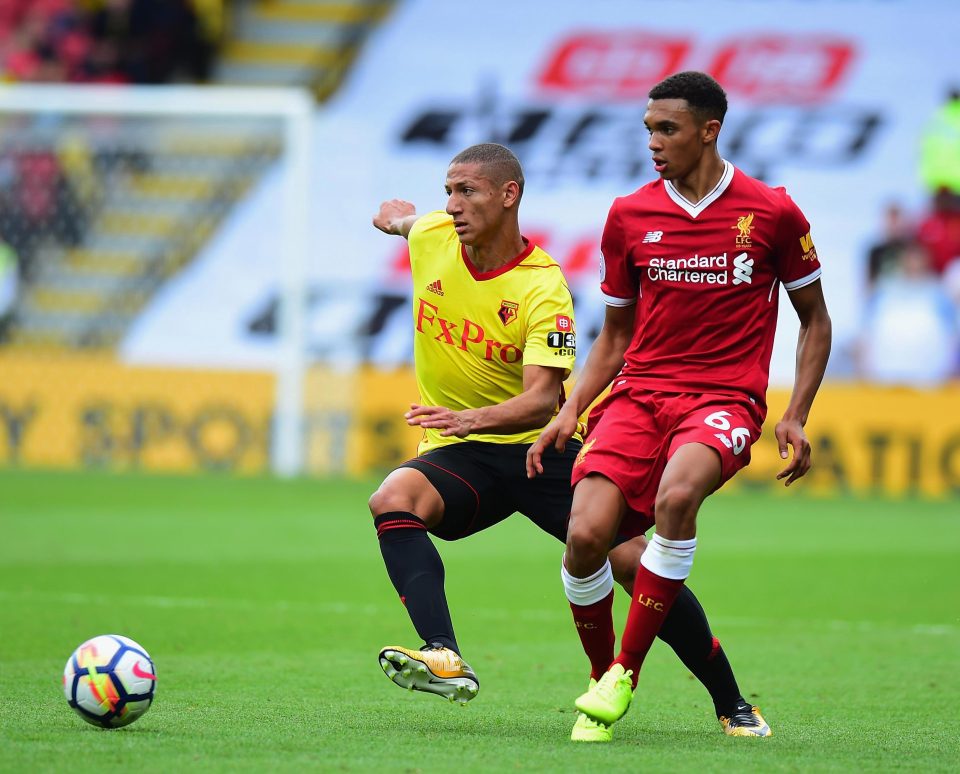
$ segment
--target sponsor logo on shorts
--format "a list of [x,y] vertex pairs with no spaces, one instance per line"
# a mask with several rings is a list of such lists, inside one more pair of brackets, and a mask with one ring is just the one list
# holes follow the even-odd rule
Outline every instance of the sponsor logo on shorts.
[[577,466],[582,463],[592,447],[595,443],[597,439],[593,439],[584,443],[577,455],[573,466]]

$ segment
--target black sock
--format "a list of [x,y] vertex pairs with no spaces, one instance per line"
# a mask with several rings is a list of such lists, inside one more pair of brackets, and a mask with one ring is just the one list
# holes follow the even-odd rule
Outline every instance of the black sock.
[[707,689],[712,697],[717,715],[730,716],[746,704],[740,692],[728,660],[718,640],[713,637],[704,610],[691,590],[685,585],[663,622],[658,636],[674,650],[682,662]]
[[438,643],[459,653],[444,589],[445,572],[441,558],[430,538],[424,523],[410,512],[389,512],[374,517],[381,553],[389,576],[418,634],[428,644]]

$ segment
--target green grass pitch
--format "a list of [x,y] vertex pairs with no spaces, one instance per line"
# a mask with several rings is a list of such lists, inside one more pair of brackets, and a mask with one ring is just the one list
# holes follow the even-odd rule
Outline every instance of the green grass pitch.
[[[560,546],[519,517],[464,542],[439,545],[447,567],[448,591],[464,655],[481,677],[481,695],[465,708],[397,688],[382,675],[375,656],[383,644],[419,645],[385,574],[365,502],[375,482],[88,475],[6,471],[0,479],[0,770],[8,771],[641,771],[957,771],[960,752],[960,507],[956,501],[932,502],[809,498],[794,489],[782,496],[735,494],[711,497],[700,515],[700,545],[690,585],[698,593],[730,657],[746,696],[761,706],[776,735],[768,740],[723,737],[706,693],[662,643],[655,644],[642,675],[636,701],[608,746],[578,746],[568,742],[574,699],[586,685],[587,670],[559,583]],[[63,665],[76,644],[101,633],[123,633],[139,641],[153,655],[159,676],[155,706],[126,730],[106,731],[87,725],[66,706],[59,681]]]

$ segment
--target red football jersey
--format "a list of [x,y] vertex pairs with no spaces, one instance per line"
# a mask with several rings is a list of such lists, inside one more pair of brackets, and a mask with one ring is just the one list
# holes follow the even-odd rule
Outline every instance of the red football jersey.
[[634,335],[626,353],[622,375],[644,388],[670,392],[744,392],[764,407],[778,308],[778,284],[791,291],[816,281],[822,274],[807,220],[783,188],[772,188],[750,177],[725,160],[725,172],[716,187],[696,205],[685,199],[669,181],[657,180],[613,202],[603,233],[601,286],[607,305],[624,306],[637,303]]

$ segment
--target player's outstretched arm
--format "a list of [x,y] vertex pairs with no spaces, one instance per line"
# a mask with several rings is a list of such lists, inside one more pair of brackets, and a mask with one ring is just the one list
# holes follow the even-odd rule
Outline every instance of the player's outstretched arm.
[[442,406],[427,406],[413,404],[405,416],[408,425],[441,430],[441,436],[465,437],[477,433],[507,434],[535,430],[544,426],[553,415],[557,405],[564,373],[563,369],[545,366],[527,365],[523,367],[523,389],[520,394],[499,404],[455,411]]
[[626,307],[607,306],[604,324],[592,346],[583,370],[578,378],[575,388],[557,416],[544,430],[528,451],[526,465],[528,478],[543,472],[541,459],[544,451],[551,444],[559,451],[563,450],[567,442],[577,430],[579,417],[607,387],[623,367],[625,353],[632,337],[636,307],[631,305]]
[[811,448],[804,429],[813,401],[821,383],[830,353],[832,336],[832,325],[823,296],[821,282],[817,281],[789,293],[789,297],[801,322],[797,348],[795,383],[787,409],[775,429],[781,458],[788,459],[788,447],[793,448],[793,457],[785,468],[776,477],[788,486],[807,473],[811,465]]
[[412,203],[398,199],[392,199],[382,203],[377,214],[372,219],[373,225],[378,229],[388,234],[401,236],[407,238],[412,227],[418,218],[415,207]]

